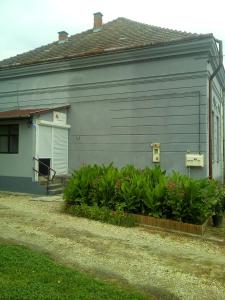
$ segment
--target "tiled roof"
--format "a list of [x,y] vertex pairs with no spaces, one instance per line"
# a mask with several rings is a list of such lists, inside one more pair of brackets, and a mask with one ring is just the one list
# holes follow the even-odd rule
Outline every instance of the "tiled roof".
[[46,61],[69,58],[80,56],[97,54],[106,51],[113,51],[132,48],[158,44],[159,43],[165,43],[199,37],[200,35],[158,27],[136,22],[125,18],[119,18],[103,25],[102,30],[95,32],[91,29],[81,33],[70,36],[66,42],[62,43],[54,42],[50,44],[37,48],[33,50],[2,61],[0,63],[0,68],[27,64],[31,64]]
[[59,109],[68,108],[69,106],[68,104],[67,106],[63,106],[55,108],[32,108],[13,110],[0,112],[0,120],[13,119],[25,119],[37,114],[40,114],[47,113],[47,112]]

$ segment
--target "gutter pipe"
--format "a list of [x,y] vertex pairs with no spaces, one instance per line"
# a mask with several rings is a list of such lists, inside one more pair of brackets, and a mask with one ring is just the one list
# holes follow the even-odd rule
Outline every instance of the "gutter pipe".
[[212,85],[214,77],[215,77],[220,70],[223,65],[223,54],[222,41],[217,39],[214,39],[217,44],[218,42],[219,46],[219,65],[211,75],[209,79],[209,99],[208,108],[209,106],[208,112],[209,130],[209,158],[209,179],[211,179],[213,178],[212,165]]
[[222,115],[221,113],[222,118],[221,122],[222,128],[221,127],[222,137],[222,148],[221,146],[222,154],[222,184],[224,184],[224,163],[225,159],[224,146],[225,146],[224,139],[224,103],[225,89],[225,85],[222,90]]

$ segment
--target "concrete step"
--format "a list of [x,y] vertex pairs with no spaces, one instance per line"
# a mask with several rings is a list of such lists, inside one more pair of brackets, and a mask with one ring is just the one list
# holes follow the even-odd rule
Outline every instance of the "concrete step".
[[[64,182],[63,182],[58,179],[56,180],[54,179],[53,181],[49,181],[49,185],[59,185],[64,186],[65,185]],[[41,179],[43,180],[39,180],[39,184],[42,185],[47,185],[47,180],[45,179]]]
[[49,188],[53,189],[58,188],[64,188],[63,184],[59,182],[50,182],[49,184]]
[[47,183],[47,178],[43,177],[44,176],[39,176],[38,181],[39,184],[42,185],[46,185]]
[[48,187],[48,194],[53,195],[59,194],[63,193],[64,189],[64,186],[61,181],[60,183],[59,181],[57,182],[54,181],[50,182],[50,183]]
[[[49,195],[53,195],[62,194],[64,190],[65,186],[64,188],[64,184],[63,186],[62,183],[58,183],[50,182],[49,186],[48,187],[48,193]],[[47,190],[47,182],[42,182],[41,185],[46,187],[46,192]]]
[[62,188],[56,188],[52,189],[49,189],[48,192],[49,195],[55,195],[62,194],[64,189]]
[[[49,195],[53,195],[62,194],[64,190],[64,189],[68,182],[70,178],[70,176],[56,176],[53,180],[49,182],[48,193]],[[39,180],[39,184],[43,186],[46,186],[46,190],[47,188],[47,179],[45,177],[41,177],[40,175]]]
[[59,177],[54,177],[54,179],[50,182],[57,183],[61,183],[62,184],[63,183],[63,179]]

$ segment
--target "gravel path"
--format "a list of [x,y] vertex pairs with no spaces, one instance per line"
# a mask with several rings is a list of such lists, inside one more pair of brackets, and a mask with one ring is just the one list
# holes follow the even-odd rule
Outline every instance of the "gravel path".
[[[47,202],[45,198],[32,198],[31,196],[0,193],[0,238],[27,245],[51,254],[55,258],[63,264],[75,266],[82,270],[89,270],[107,278],[119,280],[145,290],[158,299],[207,299],[214,300],[225,299],[225,248],[200,239],[196,239],[173,234],[159,233],[138,228],[123,228],[75,217],[65,215],[60,213],[61,202],[57,201]],[[60,198],[47,198],[51,200],[57,200]]]

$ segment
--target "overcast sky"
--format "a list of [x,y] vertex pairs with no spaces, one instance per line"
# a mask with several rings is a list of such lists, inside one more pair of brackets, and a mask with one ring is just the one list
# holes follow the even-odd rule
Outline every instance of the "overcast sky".
[[105,23],[118,17],[124,17],[141,22],[157,26],[197,33],[213,33],[216,38],[222,39],[225,46],[225,0],[219,0],[152,0],[75,0],[0,0],[0,60],[35,48],[50,43],[57,39],[57,32],[63,30],[67,31],[71,35],[93,27],[93,13],[99,11],[103,13],[103,21]]

